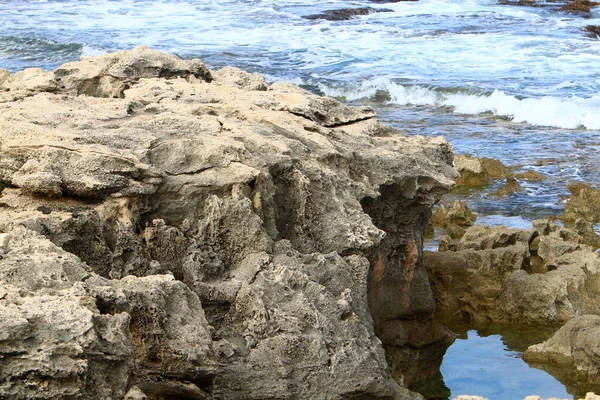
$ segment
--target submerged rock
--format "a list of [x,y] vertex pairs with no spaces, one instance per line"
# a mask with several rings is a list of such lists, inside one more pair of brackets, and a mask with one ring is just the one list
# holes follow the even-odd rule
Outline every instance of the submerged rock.
[[515,174],[514,177],[525,181],[537,182],[541,182],[546,180],[545,176],[539,172],[534,170],[529,170],[524,172]]
[[587,34],[588,37],[596,39],[600,37],[600,25],[588,25],[584,27],[584,31],[588,33]]
[[498,188],[494,194],[494,195],[499,196],[505,196],[518,192],[522,190],[522,186],[519,183],[514,176],[507,176],[505,185]]
[[588,14],[591,12],[591,8],[600,5],[600,3],[594,1],[586,0],[576,0],[565,4],[560,9],[567,12],[572,13]]
[[332,21],[339,21],[348,20],[352,19],[357,16],[362,16],[380,12],[390,12],[393,10],[385,9],[380,9],[369,7],[361,7],[359,8],[349,8],[329,10],[323,12],[323,13],[304,16],[302,18],[309,19],[322,19]]
[[0,195],[0,356],[0,396],[20,398],[145,398],[270,399],[315,398],[407,399],[421,397],[399,386],[391,377],[406,385],[436,371],[452,335],[433,319],[434,301],[422,260],[423,237],[432,205],[453,187],[452,148],[442,139],[408,138],[377,122],[371,109],[347,107],[333,99],[316,96],[289,83],[267,84],[261,76],[230,68],[210,72],[200,60],[183,60],[142,47],[67,64],[52,72],[27,71],[4,80],[0,94],[1,170],[6,187]]

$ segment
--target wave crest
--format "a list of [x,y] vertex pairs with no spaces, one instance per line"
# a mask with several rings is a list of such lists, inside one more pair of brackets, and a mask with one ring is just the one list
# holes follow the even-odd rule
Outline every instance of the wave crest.
[[321,85],[320,89],[329,96],[342,96],[349,100],[369,98],[375,101],[381,101],[401,105],[422,105],[438,107],[451,107],[454,113],[474,115],[478,114],[489,113],[507,118],[514,122],[542,126],[548,126],[569,129],[585,128],[590,129],[600,129],[600,95],[587,98],[575,97],[561,97],[547,96],[536,98],[525,98],[521,99],[500,90],[495,90],[491,93],[481,93],[469,88],[459,89],[437,88],[418,85],[404,85],[393,82],[388,79],[378,78],[363,82],[357,89],[352,90],[331,88]]

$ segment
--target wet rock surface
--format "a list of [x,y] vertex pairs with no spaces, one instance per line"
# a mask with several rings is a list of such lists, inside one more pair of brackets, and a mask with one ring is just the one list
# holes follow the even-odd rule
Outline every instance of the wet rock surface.
[[352,108],[285,83],[267,84],[261,76],[230,68],[210,72],[200,60],[183,60],[142,47],[64,65],[55,71],[27,70],[11,76],[0,75],[0,167],[4,187],[0,197],[0,395],[13,398],[123,398],[270,399],[303,398],[336,399],[403,399],[420,398],[391,379],[407,385],[435,371],[452,336],[433,319],[434,301],[422,260],[423,237],[432,205],[454,186],[451,147],[442,139],[409,138],[379,124],[369,108]]
[[596,25],[588,25],[584,27],[584,31],[587,32],[587,36],[594,39],[598,39],[600,36],[600,26]]
[[461,186],[474,187],[487,186],[495,180],[506,178],[511,176],[510,170],[498,160],[485,157],[480,158],[467,155],[457,155],[454,160],[454,164],[460,174],[456,181],[457,185]]
[[369,7],[362,7],[358,8],[349,8],[329,10],[323,12],[323,13],[304,16],[303,18],[313,20],[318,19],[322,19],[330,21],[340,21],[349,20],[354,18],[358,16],[362,16],[380,12],[390,12],[393,10],[385,9],[380,9]]

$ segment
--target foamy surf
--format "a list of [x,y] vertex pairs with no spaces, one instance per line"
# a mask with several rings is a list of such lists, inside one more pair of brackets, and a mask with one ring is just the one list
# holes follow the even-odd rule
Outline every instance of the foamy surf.
[[320,84],[320,88],[326,95],[344,97],[350,101],[368,98],[386,101],[393,104],[404,105],[444,107],[451,107],[454,113],[473,115],[488,113],[506,118],[517,123],[527,123],[532,125],[571,129],[585,128],[594,130],[600,128],[600,95],[587,98],[583,98],[575,96],[565,97],[544,96],[537,98],[518,98],[501,90],[496,90],[491,93],[477,93],[476,89],[449,90],[444,88],[434,88],[417,85],[406,85],[398,84],[386,79],[373,79],[362,83],[357,89],[347,89],[331,88]]

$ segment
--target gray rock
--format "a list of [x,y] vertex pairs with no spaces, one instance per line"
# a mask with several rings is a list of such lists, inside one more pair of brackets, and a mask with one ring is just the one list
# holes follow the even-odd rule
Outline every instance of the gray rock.
[[[0,233],[11,236],[0,264],[0,308],[5,303],[12,321],[24,321],[49,295],[56,306],[39,327],[35,344],[60,338],[69,346],[82,341],[78,324],[62,332],[62,324],[74,315],[98,335],[120,343],[116,351],[108,348],[108,340],[89,338],[76,357],[56,364],[50,374],[37,374],[31,387],[42,388],[42,377],[67,375],[69,396],[95,398],[132,396],[230,399],[339,398],[404,399],[421,397],[397,385],[392,376],[405,385],[435,372],[452,335],[433,320],[434,302],[422,261],[422,237],[433,204],[453,187],[452,149],[443,139],[409,138],[375,121],[373,110],[348,107],[331,98],[321,98],[290,84],[265,85],[263,77],[228,68],[212,73],[198,60],[186,61],[142,47],[64,65],[53,73],[58,89],[33,85],[18,103],[12,87],[3,95],[0,111],[3,180],[10,185],[2,193]],[[5,331],[14,333],[0,345],[24,348],[22,353],[10,353],[11,374],[23,374],[27,367],[43,369],[21,328],[11,326]],[[36,398],[22,381],[10,381],[0,394]],[[44,396],[54,398],[66,395],[53,377]],[[87,358],[88,348],[94,359],[76,374],[71,364]],[[116,373],[110,388],[103,374]],[[25,300],[15,300],[18,293],[26,293]],[[403,337],[392,335],[400,327]]]

